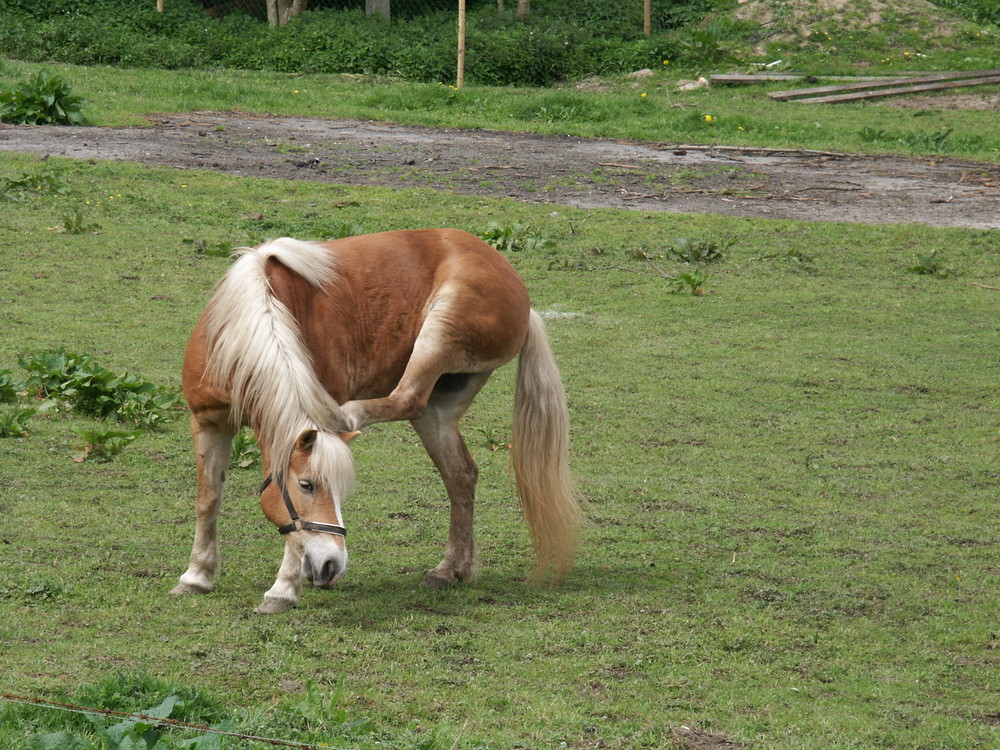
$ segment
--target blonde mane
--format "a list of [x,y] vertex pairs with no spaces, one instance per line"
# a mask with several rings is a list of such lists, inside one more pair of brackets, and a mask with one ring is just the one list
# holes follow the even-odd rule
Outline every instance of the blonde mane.
[[237,250],[238,258],[220,282],[207,308],[206,327],[208,345],[206,368],[212,382],[229,384],[233,420],[237,425],[249,420],[269,454],[273,470],[280,474],[286,471],[297,436],[312,427],[334,438],[318,442],[312,459],[319,478],[328,483],[345,474],[353,475],[353,462],[349,472],[344,472],[345,453],[348,461],[351,453],[335,433],[343,428],[344,418],[340,407],[318,380],[297,323],[288,308],[274,296],[266,271],[266,261],[273,258],[318,289],[337,280],[336,263],[330,252],[320,245],[282,237],[258,247]]

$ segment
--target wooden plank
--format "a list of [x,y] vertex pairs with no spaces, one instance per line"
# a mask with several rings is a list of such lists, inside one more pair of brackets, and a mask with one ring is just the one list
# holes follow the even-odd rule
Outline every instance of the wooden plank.
[[768,93],[769,97],[778,100],[786,100],[804,96],[819,95],[844,91],[862,90],[893,86],[904,84],[909,85],[961,79],[969,79],[995,76],[1000,75],[1000,68],[991,70],[960,72],[946,72],[916,76],[897,77],[874,82],[859,82],[790,90]]
[[903,86],[893,88],[823,96],[791,99],[792,102],[815,103],[829,103],[860,100],[864,99],[929,91],[989,84],[1000,84],[1000,75],[981,78]]
[[879,81],[900,78],[900,76],[835,76],[794,73],[768,73],[752,74],[735,73],[731,74],[711,74],[710,82],[723,84],[734,83],[752,83],[790,81],[801,80],[807,78],[812,78],[837,81]]

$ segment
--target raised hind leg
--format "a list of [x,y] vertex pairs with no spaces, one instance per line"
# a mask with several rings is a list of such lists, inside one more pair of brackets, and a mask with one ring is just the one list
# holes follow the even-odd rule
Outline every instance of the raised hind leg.
[[434,397],[440,377],[450,374],[489,373],[516,357],[525,339],[499,315],[477,322],[473,313],[464,313],[457,304],[442,301],[423,323],[402,376],[392,392],[381,398],[347,401],[341,405],[346,431],[361,430],[368,425],[379,422],[419,419]]
[[450,501],[450,522],[448,539],[444,558],[439,565],[425,573],[424,584],[429,587],[439,588],[462,581],[470,581],[475,577],[477,566],[477,550],[473,533],[475,490],[479,472],[459,430],[459,421],[491,373],[481,373],[448,376],[440,381],[423,413],[411,422],[442,478]]
[[204,593],[211,591],[214,578],[219,570],[219,557],[217,533],[217,519],[221,505],[224,482],[231,458],[232,442],[235,432],[228,419],[228,415],[212,419],[191,414],[191,427],[196,457],[197,469],[196,529],[188,568],[181,576],[178,584],[171,592],[175,594]]

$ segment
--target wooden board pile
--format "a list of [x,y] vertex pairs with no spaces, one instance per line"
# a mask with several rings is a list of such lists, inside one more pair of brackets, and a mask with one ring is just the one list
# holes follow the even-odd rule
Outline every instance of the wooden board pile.
[[[831,77],[832,79],[845,82],[830,85],[773,92],[768,94],[773,100],[809,103],[829,103],[849,101],[938,90],[1000,83],[1000,68],[991,70],[918,74],[896,77]],[[727,74],[711,76],[711,83],[751,83],[780,80],[798,80],[811,78],[800,74]]]

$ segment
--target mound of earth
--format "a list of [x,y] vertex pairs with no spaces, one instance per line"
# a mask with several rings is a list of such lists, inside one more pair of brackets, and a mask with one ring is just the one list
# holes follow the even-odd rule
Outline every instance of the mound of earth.
[[791,3],[784,0],[744,0],[734,14],[735,19],[759,24],[767,33],[767,41],[797,44],[804,42],[814,33],[836,30],[840,33],[870,30],[890,21],[900,30],[916,30],[946,38],[955,34],[962,22],[959,18],[925,0],[797,0]]

